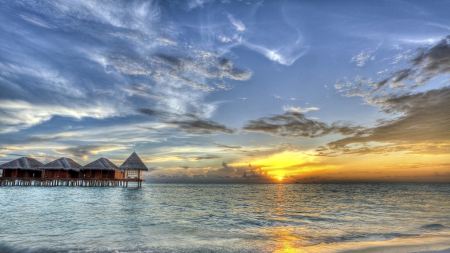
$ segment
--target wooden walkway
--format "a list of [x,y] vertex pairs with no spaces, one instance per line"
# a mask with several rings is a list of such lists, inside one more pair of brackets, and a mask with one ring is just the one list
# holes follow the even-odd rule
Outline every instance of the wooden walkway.
[[128,182],[138,182],[137,187],[142,187],[142,182],[146,181],[142,179],[90,179],[68,178],[18,178],[16,177],[12,178],[4,177],[0,177],[0,186],[69,186],[92,187],[112,187],[116,186],[123,187],[128,187]]

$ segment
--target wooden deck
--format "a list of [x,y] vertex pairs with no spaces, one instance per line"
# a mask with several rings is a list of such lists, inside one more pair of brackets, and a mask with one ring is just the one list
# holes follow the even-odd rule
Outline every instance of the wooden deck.
[[19,177],[0,177],[0,186],[69,186],[92,187],[94,186],[99,187],[111,187],[115,186],[124,187],[128,187],[128,182],[138,182],[138,187],[142,187],[142,182],[145,182],[145,180],[136,178],[120,179],[99,178],[93,179],[67,178],[41,178]]

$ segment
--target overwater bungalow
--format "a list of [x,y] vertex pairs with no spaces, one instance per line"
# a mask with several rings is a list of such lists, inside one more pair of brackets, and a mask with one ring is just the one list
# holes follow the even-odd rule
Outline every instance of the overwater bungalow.
[[62,157],[58,159],[44,165],[40,167],[42,170],[42,178],[49,179],[49,178],[58,179],[78,179],[79,177],[79,173],[80,169],[82,166],[72,159],[70,158],[68,158]]
[[0,169],[3,169],[3,177],[8,178],[6,177],[13,178],[40,178],[42,171],[40,168],[43,164],[35,159],[27,157],[21,157],[21,158],[8,162],[4,164],[0,165]]
[[124,162],[120,168],[106,158],[100,158],[84,166],[82,166],[72,159],[63,157],[53,161],[44,165],[35,159],[27,157],[23,157],[0,165],[0,169],[3,169],[3,173],[0,177],[0,186],[14,185],[60,186],[128,186],[128,182],[137,182],[139,188],[145,180],[142,179],[142,171],[148,171],[148,169],[134,151],[131,156]]
[[142,171],[148,171],[148,169],[137,154],[134,151],[119,168],[120,169],[124,171],[124,178],[127,179],[137,179],[139,188],[142,184]]
[[123,179],[123,171],[119,169],[116,165],[107,159],[102,157],[82,167],[80,171],[80,178],[83,179]]

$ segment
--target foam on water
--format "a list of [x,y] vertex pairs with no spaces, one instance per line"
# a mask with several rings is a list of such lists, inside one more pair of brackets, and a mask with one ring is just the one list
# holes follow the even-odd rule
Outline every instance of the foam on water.
[[384,241],[401,237],[414,237],[429,232],[442,233],[450,231],[450,184],[381,184],[247,185],[205,184],[201,185],[187,184],[145,184],[143,188],[61,187],[0,187],[0,252],[222,252],[269,252],[286,249],[359,242]]

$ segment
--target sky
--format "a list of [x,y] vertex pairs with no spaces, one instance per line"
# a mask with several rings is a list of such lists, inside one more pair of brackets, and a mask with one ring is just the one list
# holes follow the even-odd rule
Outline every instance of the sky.
[[101,157],[107,158],[119,166],[135,150],[150,170],[143,175],[149,182],[246,182],[265,183],[278,181],[303,183],[326,182],[450,182],[450,30],[449,1],[254,1],[247,0],[127,1],[2,1],[0,5],[0,158],[0,164],[25,156],[33,157],[44,163],[63,157],[69,157],[84,165]]

